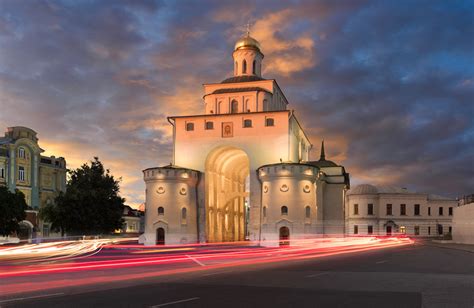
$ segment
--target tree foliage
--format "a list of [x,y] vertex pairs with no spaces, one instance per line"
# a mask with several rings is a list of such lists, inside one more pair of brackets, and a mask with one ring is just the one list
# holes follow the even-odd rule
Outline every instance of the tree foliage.
[[106,234],[122,227],[123,221],[122,217],[125,199],[119,197],[119,180],[115,180],[110,171],[106,169],[96,156],[90,164],[85,164],[75,170],[68,170],[70,177],[66,187],[66,192],[61,194],[56,198],[55,202],[44,207],[41,211],[41,217],[51,223],[51,230],[65,232],[71,235],[96,234]]
[[27,206],[24,195],[21,191],[17,190],[13,193],[9,191],[7,187],[1,186],[0,189],[0,235],[7,236],[15,232],[19,232],[19,223],[26,218],[26,212]]

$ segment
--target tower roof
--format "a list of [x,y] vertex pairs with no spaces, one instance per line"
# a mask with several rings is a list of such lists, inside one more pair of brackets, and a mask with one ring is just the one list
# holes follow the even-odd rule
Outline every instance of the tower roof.
[[243,37],[240,38],[236,43],[234,48],[235,52],[237,50],[249,48],[256,49],[261,52],[260,45],[260,44],[257,40],[253,38],[247,33],[247,35]]

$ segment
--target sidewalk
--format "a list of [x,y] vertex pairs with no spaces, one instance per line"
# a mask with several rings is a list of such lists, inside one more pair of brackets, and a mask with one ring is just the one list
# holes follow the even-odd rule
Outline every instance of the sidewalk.
[[439,247],[442,248],[453,249],[465,251],[469,252],[474,253],[474,245],[464,244],[458,244],[451,241],[443,241],[427,240],[425,241],[419,241],[418,243],[422,245]]

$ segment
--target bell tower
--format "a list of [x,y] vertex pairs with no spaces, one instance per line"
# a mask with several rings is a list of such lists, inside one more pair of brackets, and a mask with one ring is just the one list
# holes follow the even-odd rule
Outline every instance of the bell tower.
[[261,77],[262,63],[264,56],[261,51],[259,42],[255,39],[250,36],[249,26],[247,26],[247,31],[246,35],[241,38],[236,42],[233,54],[234,66],[234,76],[256,76]]

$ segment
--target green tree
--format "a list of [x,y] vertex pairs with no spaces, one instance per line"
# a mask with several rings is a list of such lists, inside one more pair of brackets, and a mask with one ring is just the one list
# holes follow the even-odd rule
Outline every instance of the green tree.
[[0,235],[7,236],[15,232],[19,232],[19,223],[26,218],[26,212],[27,206],[24,195],[21,191],[17,190],[13,193],[9,191],[7,187],[1,186],[0,189]]
[[90,164],[85,164],[75,170],[68,170],[70,177],[66,187],[66,192],[61,194],[56,198],[55,202],[42,208],[41,213],[41,217],[45,220],[51,223],[52,230],[73,235],[94,234],[106,234],[122,227],[123,221],[122,217],[125,199],[119,197],[119,180],[115,180],[108,169],[106,169],[96,156]]

